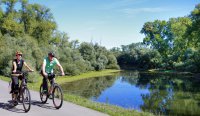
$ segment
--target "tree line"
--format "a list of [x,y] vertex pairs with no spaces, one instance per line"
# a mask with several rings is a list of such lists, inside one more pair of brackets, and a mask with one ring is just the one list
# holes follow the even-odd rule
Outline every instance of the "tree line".
[[66,32],[61,32],[57,29],[57,25],[52,14],[50,9],[39,4],[31,4],[26,0],[1,0],[0,4],[0,74],[8,76],[12,67],[11,62],[15,55],[15,51],[18,50],[22,51],[24,59],[33,67],[38,71],[40,70],[42,61],[49,51],[54,51],[57,57],[60,61],[66,73],[70,75],[76,75],[84,72],[105,69],[119,69],[118,63],[123,68],[133,68],[150,69],[155,68],[170,69],[184,71],[199,72],[200,66],[200,46],[199,48],[200,40],[200,4],[196,5],[193,11],[188,15],[183,17],[171,18],[167,21],[163,20],[157,20],[150,22],[146,22],[140,32],[146,36],[141,43],[133,43],[129,45],[122,45],[121,48],[115,47],[108,51],[106,48],[95,43],[80,42],[77,40],[70,40]]
[[89,43],[85,42],[81,43],[77,40],[69,40],[69,36],[65,32],[61,32],[57,29],[57,25],[52,14],[50,9],[46,7],[39,4],[31,4],[26,0],[1,0],[0,3],[0,74],[2,75],[9,76],[11,70],[12,60],[15,56],[15,52],[18,50],[23,52],[23,56],[27,63],[29,64],[38,71],[40,70],[42,61],[49,51],[55,52],[56,56],[59,60],[63,66],[65,72],[70,75],[75,75],[83,73],[83,72],[107,69],[119,69],[116,58],[113,53],[108,50],[104,47],[99,45],[96,43]]
[[128,45],[121,46],[121,48],[117,48],[115,47],[111,49],[111,50],[116,56],[120,66],[130,67],[134,67],[147,69],[154,68],[169,69],[181,71],[200,72],[200,4],[197,4],[194,9],[189,15],[183,17],[171,18],[167,21],[163,20],[155,20],[151,22],[146,22],[141,29],[141,33],[145,35],[142,43],[135,43]]

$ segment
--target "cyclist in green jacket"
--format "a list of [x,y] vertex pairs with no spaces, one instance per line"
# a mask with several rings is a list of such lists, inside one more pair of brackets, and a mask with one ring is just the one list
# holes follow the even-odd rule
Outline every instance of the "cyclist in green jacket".
[[[55,65],[57,65],[59,68],[61,72],[62,77],[63,76],[65,75],[63,69],[63,68],[55,56],[53,52],[49,52],[48,55],[48,57],[44,58],[42,65],[42,68],[41,73],[43,77],[43,89],[46,90],[47,90],[47,78],[50,82],[52,86],[53,85],[55,81],[55,76],[50,76],[53,75],[53,70]],[[51,95],[53,87],[51,86],[48,93],[50,93]]]

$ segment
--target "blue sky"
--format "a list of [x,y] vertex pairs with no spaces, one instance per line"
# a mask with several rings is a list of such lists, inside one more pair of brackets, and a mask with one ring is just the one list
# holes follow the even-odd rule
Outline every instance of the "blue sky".
[[86,42],[96,42],[107,48],[118,47],[122,45],[126,45],[137,42],[142,42],[144,35],[141,34],[140,31],[144,23],[149,21],[153,21],[157,19],[162,20],[169,20],[169,18],[182,17],[190,14],[190,13],[199,2],[200,4],[200,0],[29,0],[30,3],[38,3],[47,7],[50,8],[56,21],[58,26],[58,30],[68,33],[71,41],[77,39],[81,42],[85,41]]

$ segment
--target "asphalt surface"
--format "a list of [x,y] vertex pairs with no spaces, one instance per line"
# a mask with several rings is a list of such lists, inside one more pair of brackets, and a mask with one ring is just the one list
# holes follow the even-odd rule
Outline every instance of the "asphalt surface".
[[50,99],[48,100],[46,104],[42,104],[40,100],[39,93],[40,92],[30,91],[31,95],[31,108],[29,112],[25,113],[22,104],[16,105],[18,106],[13,107],[11,103],[11,94],[9,94],[9,86],[8,82],[3,82],[5,81],[0,80],[0,116],[108,116],[108,115],[94,110],[77,105],[69,102],[64,101],[62,107],[59,109],[58,110],[54,108],[53,103],[54,102]]

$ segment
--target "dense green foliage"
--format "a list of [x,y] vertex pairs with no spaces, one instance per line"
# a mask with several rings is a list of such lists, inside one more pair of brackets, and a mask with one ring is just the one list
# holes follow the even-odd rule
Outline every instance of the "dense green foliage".
[[[78,40],[69,41],[69,36],[65,33],[57,31],[57,25],[49,8],[42,6],[38,4],[29,4],[27,0],[1,0],[0,3],[0,74],[3,75],[9,76],[11,69],[11,62],[15,57],[15,53],[18,49],[23,52],[23,57],[27,63],[34,69],[39,72],[43,59],[49,51],[55,52],[56,56],[61,63],[64,69],[65,73],[72,75],[76,75],[84,72],[96,70],[108,69],[113,68],[118,69],[117,61],[114,55],[104,47],[97,44],[91,43],[79,43]],[[17,3],[20,7],[16,7]]]
[[157,50],[146,48],[148,47],[141,43],[134,43],[126,46],[122,46],[122,50],[118,48],[114,48],[110,50],[116,55],[118,62],[120,66],[121,67],[125,69],[133,69],[137,68],[144,69],[158,68],[161,67],[162,60],[162,56],[160,54]]
[[121,48],[115,48],[111,49],[117,58],[120,65],[123,66],[123,65],[133,67],[141,67],[146,69],[153,68],[171,69],[175,70],[184,71],[199,72],[200,68],[200,46],[199,48],[200,42],[200,4],[198,4],[189,16],[175,18],[171,18],[167,21],[163,20],[156,20],[152,22],[146,22],[140,32],[145,35],[142,43],[131,44],[126,46],[122,46]]

